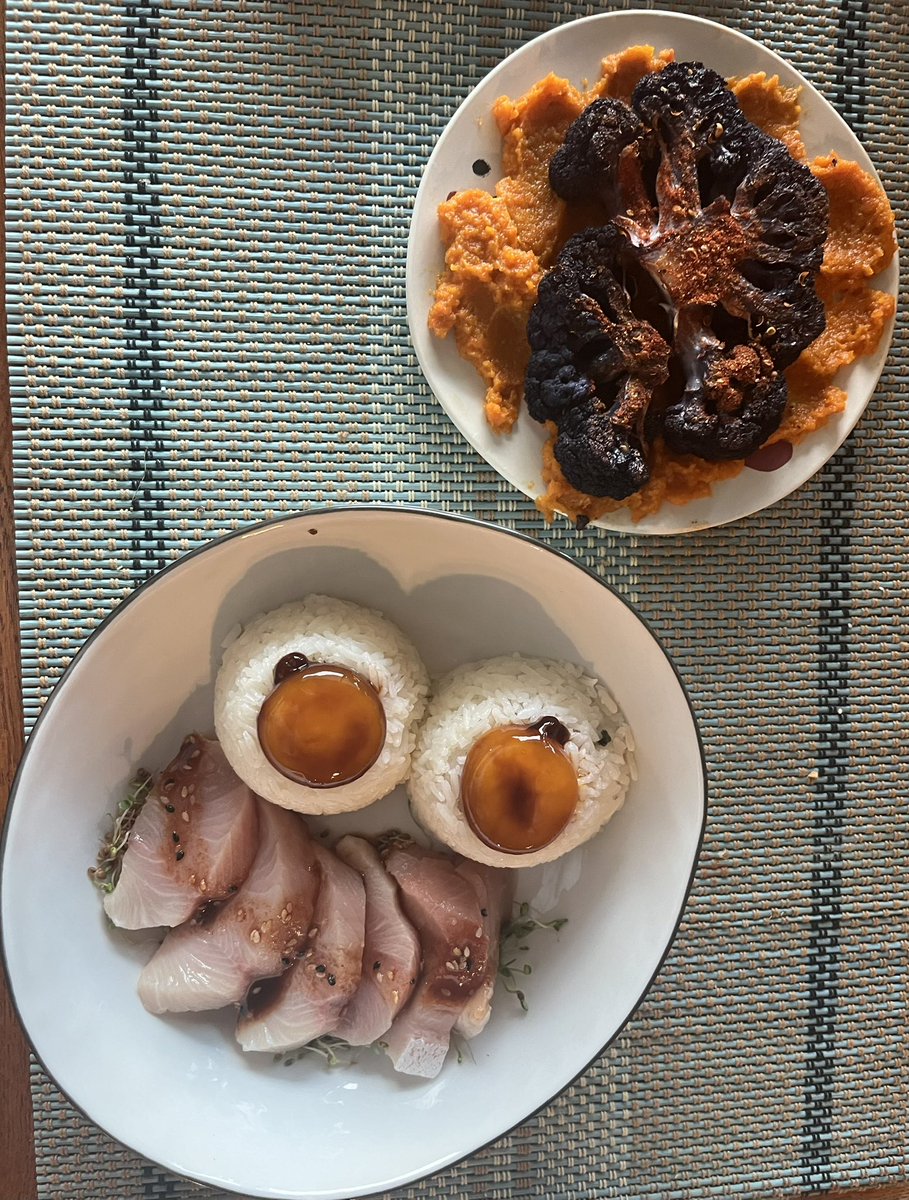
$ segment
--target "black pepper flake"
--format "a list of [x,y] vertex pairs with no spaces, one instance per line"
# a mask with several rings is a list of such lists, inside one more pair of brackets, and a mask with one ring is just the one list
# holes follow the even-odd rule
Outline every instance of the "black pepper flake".
[[491,169],[490,165],[486,160],[479,158],[473,162],[472,169],[474,174],[481,177],[487,175]]
[[184,857],[185,853],[182,849],[178,849],[175,856],[177,861],[181,861]]
[[446,197],[446,201],[450,201],[456,194],[457,196],[457,191],[450,191]]
[[377,960],[373,965],[373,970],[378,972],[381,968],[381,962]]
[[179,833],[173,830],[172,834],[172,838],[175,843],[179,844],[181,840]]
[[336,982],[336,977],[332,974],[327,975],[327,981],[330,986],[335,986]]
[[321,975],[325,974],[326,970],[325,966],[321,964],[316,966],[315,970],[317,974]]
[[480,913],[481,911],[481,916],[486,917],[488,917],[488,909],[484,908],[481,908]]

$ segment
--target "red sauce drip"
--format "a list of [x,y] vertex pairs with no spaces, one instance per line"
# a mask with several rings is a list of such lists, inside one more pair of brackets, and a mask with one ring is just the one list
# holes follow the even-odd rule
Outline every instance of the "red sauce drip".
[[378,693],[369,681],[350,669],[332,664],[311,663],[302,655],[286,655],[275,667],[275,688],[263,704],[258,717],[257,732],[263,752],[271,764],[286,777],[307,786],[319,788],[336,787],[361,777],[378,758],[385,741],[386,725],[384,709]]
[[768,445],[762,446],[744,460],[746,466],[754,470],[765,472],[771,472],[781,468],[791,460],[793,453],[793,444],[785,440],[781,440]]
[[507,853],[531,853],[549,844],[562,832],[575,810],[579,799],[578,783],[574,767],[563,748],[571,736],[564,725],[552,717],[545,717],[531,726],[509,725],[492,730],[477,740],[468,754],[462,774],[460,795],[465,816],[473,832],[488,846]]

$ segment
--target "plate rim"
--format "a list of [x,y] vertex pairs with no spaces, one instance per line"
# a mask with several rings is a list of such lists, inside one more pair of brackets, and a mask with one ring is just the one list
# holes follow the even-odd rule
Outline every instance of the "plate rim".
[[518,530],[470,516],[420,505],[388,502],[322,505],[236,527],[190,550],[151,575],[124,597],[87,636],[52,689],[29,732],[10,789],[0,840],[0,959],[7,982],[11,1005],[32,1053],[47,1077],[77,1112],[122,1147],[182,1179],[265,1200],[318,1200],[336,1193],[275,1190],[259,1191],[206,1173],[192,1174],[148,1154],[112,1133],[62,1086],[37,1050],[31,1032],[23,1018],[7,956],[2,884],[13,814],[17,804],[21,782],[37,733],[60,692],[89,647],[133,600],[148,592],[163,578],[214,548],[276,527],[331,518],[333,514],[394,514],[432,520],[440,519],[502,535],[549,554],[590,577],[613,596],[638,620],[653,640],[675,677],[688,710],[700,764],[700,823],[685,888],[667,940],[654,969],[623,1020],[608,1039],[577,1072],[534,1109],[479,1145],[394,1181],[387,1181],[350,1195],[371,1200],[388,1192],[432,1177],[463,1162],[505,1138],[551,1105],[601,1058],[638,1012],[663,968],[676,941],[687,907],[700,863],[710,805],[710,778],[703,740],[694,704],[676,663],[648,619],[608,581],[565,552]]
[[[658,19],[717,30],[739,42],[760,48],[784,73],[794,75],[798,83],[822,103],[833,126],[859,149],[861,164],[887,193],[875,164],[855,132],[820,89],[782,54],[741,30],[711,19],[684,12],[636,7],[600,12],[555,24],[514,48],[478,79],[451,112],[421,170],[420,181],[412,203],[405,266],[405,299],[408,331],[419,369],[434,401],[468,445],[504,483],[535,506],[537,498],[491,463],[473,442],[450,407],[438,397],[426,369],[426,356],[421,350],[428,308],[417,294],[417,227],[414,218],[421,204],[430,169],[451,134],[453,124],[470,103],[477,88],[502,73],[514,57],[557,37],[567,28],[633,18]],[[896,307],[871,358],[880,358],[880,367],[863,401],[845,423],[839,440],[821,464],[794,482],[781,495],[740,514],[684,524],[669,529],[653,528],[643,521],[610,521],[611,513],[590,521],[586,527],[627,536],[672,537],[714,529],[750,519],[782,502],[819,475],[848,440],[873,399],[890,356],[900,298],[900,248],[898,243],[892,260],[886,269],[895,272],[895,282],[887,294],[893,295]],[[735,480],[721,480],[712,486],[712,494],[725,483]],[[665,501],[662,507],[664,512],[671,502]],[[565,518],[558,511],[555,518]],[[687,506],[678,506],[683,513]]]

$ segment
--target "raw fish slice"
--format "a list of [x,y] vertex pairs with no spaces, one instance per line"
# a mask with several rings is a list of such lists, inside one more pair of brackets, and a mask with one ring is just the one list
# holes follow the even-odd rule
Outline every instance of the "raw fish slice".
[[313,843],[301,817],[259,799],[259,847],[252,869],[238,893],[222,904],[212,905],[199,919],[170,932],[139,978],[139,996],[150,1012],[208,1010],[241,1001],[253,980],[277,974],[290,965],[309,933],[320,877]]
[[394,1018],[411,996],[420,967],[421,946],[413,927],[402,912],[397,885],[385,869],[375,847],[363,838],[345,835],[336,845],[335,853],[362,876],[366,891],[366,924],[362,979],[358,989],[332,1032],[353,1045],[368,1045],[375,1041],[389,1029]]
[[191,918],[207,901],[223,899],[237,890],[246,878],[256,854],[258,818],[254,793],[234,774],[218,742],[193,733],[185,739],[177,756],[157,777],[132,828],[116,888],[104,900],[105,911],[114,924],[130,929],[177,925]]
[[491,1007],[499,963],[502,925],[510,913],[514,890],[514,872],[483,865],[463,858],[456,867],[457,872],[471,883],[478,897],[484,931],[489,943],[484,979],[477,991],[468,999],[454,1026],[454,1032],[467,1039],[477,1036],[485,1027],[491,1015]]
[[393,849],[386,858],[386,868],[400,885],[403,910],[418,931],[423,951],[423,969],[411,1000],[395,1019],[384,1040],[396,1071],[432,1078],[439,1073],[448,1050],[452,1028],[486,977],[488,942],[476,890],[448,858],[430,852],[414,844]]
[[296,1048],[332,1031],[341,1013],[358,989],[362,968],[366,905],[364,885],[360,875],[324,847],[313,845],[321,875],[321,884],[312,919],[312,929],[302,954],[290,969],[278,977],[262,979],[251,987],[238,1021],[237,1038],[244,1050],[282,1051]]

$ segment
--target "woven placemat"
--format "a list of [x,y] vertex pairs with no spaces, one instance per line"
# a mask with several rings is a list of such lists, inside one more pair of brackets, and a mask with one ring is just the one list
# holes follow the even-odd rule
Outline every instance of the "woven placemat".
[[[551,528],[469,450],[433,402],[415,362],[405,327],[404,257],[410,207],[428,151],[462,95],[508,51],[559,22],[611,6],[534,0],[518,4],[172,0],[8,1],[9,307],[25,698],[30,721],[89,629],[148,574],[214,535],[268,515],[345,500],[424,502],[524,529],[577,556],[640,606],[679,663],[701,719],[712,782],[712,803],[701,870],[673,953],[638,1015],[595,1067],[526,1126],[438,1178],[403,1190],[407,1199],[786,1196],[803,1189],[904,1177],[909,1171],[905,1058],[907,889],[902,728],[909,714],[903,686],[908,579],[904,548],[908,349],[905,317],[877,395],[848,446],[798,495],[737,526],[665,542]],[[742,28],[784,53],[834,101],[863,139],[904,217],[909,193],[905,92],[909,78],[909,26],[903,4],[872,0],[667,4]],[[35,1066],[33,1088],[40,1196],[57,1199],[213,1197],[124,1151],[73,1110]]]

